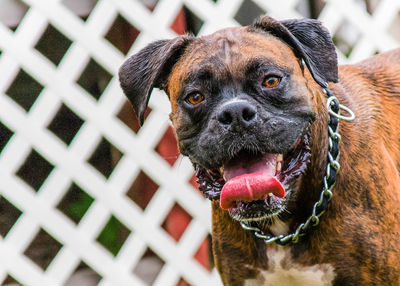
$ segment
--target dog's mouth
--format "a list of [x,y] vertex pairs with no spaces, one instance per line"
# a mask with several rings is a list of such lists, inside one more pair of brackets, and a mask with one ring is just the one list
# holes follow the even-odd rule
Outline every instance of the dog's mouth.
[[287,200],[291,197],[296,184],[297,179],[305,170],[310,157],[309,136],[308,132],[301,136],[292,149],[288,152],[279,154],[273,153],[258,152],[247,149],[243,149],[238,152],[221,166],[213,170],[207,170],[195,165],[200,190],[211,200],[220,200],[220,205],[222,209],[227,210],[234,219],[241,220],[260,220],[277,215],[284,210]]

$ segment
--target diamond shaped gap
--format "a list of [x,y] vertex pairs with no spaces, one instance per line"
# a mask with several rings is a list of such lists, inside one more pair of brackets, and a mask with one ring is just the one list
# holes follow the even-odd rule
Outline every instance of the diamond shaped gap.
[[185,12],[183,7],[182,9],[180,9],[177,15],[174,20],[170,26],[170,27],[176,34],[181,35],[186,33],[187,29],[186,21],[185,16]]
[[361,2],[364,2],[366,11],[371,15],[373,15],[378,7],[382,1],[380,0],[365,0]]
[[106,39],[111,43],[125,55],[127,54],[130,48],[138,36],[139,36],[140,32],[137,28],[130,24],[125,18],[118,14],[111,27],[105,36]]
[[152,285],[161,271],[165,263],[161,258],[154,253],[151,249],[147,248],[147,249],[144,254],[136,265],[133,271],[134,274],[138,277],[147,285]]
[[266,11],[254,2],[250,0],[244,0],[238,10],[234,17],[234,18],[239,24],[243,26],[250,25],[257,17],[266,13]]
[[24,255],[27,257],[40,267],[41,269],[45,271],[57,254],[62,247],[62,245],[43,229],[40,230],[26,250],[24,251]]
[[84,121],[70,109],[64,104],[62,104],[51,122],[47,128],[65,143],[69,145],[81,127],[83,125]]
[[7,274],[6,278],[3,281],[1,285],[2,286],[22,286],[22,283],[21,283],[15,279],[12,275],[8,274]]
[[57,209],[61,211],[64,214],[76,224],[78,224],[85,214],[91,205],[93,203],[94,199],[77,185],[74,183],[72,183],[68,190],[57,206]]
[[114,169],[124,154],[106,139],[103,136],[100,142],[95,150],[87,162],[91,165],[105,177],[108,179]]
[[20,168],[15,174],[36,191],[38,191],[53,169],[55,167],[44,158],[36,151],[33,148]]
[[197,181],[198,179],[196,175],[194,174],[193,174],[189,181],[189,184],[193,186],[193,187],[199,195],[203,196],[203,194],[199,189],[199,185]]
[[97,100],[99,99],[111,80],[112,79],[112,75],[93,59],[91,58],[85,68],[81,75],[77,81],[77,83]]
[[13,136],[14,132],[12,131],[7,127],[0,122],[0,154],[5,147],[12,136]]
[[177,282],[176,286],[191,286],[187,281],[182,278],[179,278],[181,279]]
[[18,208],[17,208],[10,202],[2,196],[0,196],[0,214],[1,212],[0,221],[0,235],[4,238],[11,229],[18,219],[22,213]]
[[196,175],[197,174],[193,174],[189,181],[190,184],[196,189],[198,189],[199,184],[197,182],[198,179]]
[[356,27],[346,20],[344,20],[336,31],[333,37],[333,41],[336,46],[347,58],[350,57],[351,53],[353,50],[357,42],[360,38],[361,34]]
[[126,240],[129,235],[130,235],[131,231],[124,225],[113,215],[112,215],[101,232],[95,240],[100,244],[114,256],[116,256]]
[[168,126],[157,146],[155,147],[155,151],[171,166],[173,166],[179,156],[178,144],[172,127]]
[[[137,133],[138,132],[140,128],[140,124],[138,119],[132,106],[127,100],[126,102],[122,107],[117,116],[121,121],[135,133]],[[144,118],[146,120],[146,119],[151,112],[151,108],[147,107],[145,111]],[[146,121],[144,121],[144,126],[146,122]]]
[[175,203],[166,217],[163,223],[162,222],[162,227],[174,240],[178,242],[189,224],[190,224],[192,218],[179,204]]
[[204,23],[205,22],[201,19],[187,7],[183,6],[172,23],[170,27],[173,31],[180,35],[184,34],[188,32],[193,34],[196,35],[198,34],[201,28]]
[[142,171],[140,171],[134,182],[128,191],[126,195],[143,210],[145,209],[152,198],[158,189],[159,187],[155,182]]
[[391,36],[393,36],[396,40],[400,42],[400,10],[399,10],[396,16],[391,24],[390,23],[389,29],[388,31]]
[[67,281],[66,281],[64,285],[67,286],[83,286],[98,285],[102,278],[99,274],[85,263],[81,261]]
[[186,26],[187,32],[191,33],[197,36],[201,28],[204,23],[205,22],[201,19],[194,13],[188,8],[185,6],[183,6],[185,14]]
[[303,16],[309,18],[318,19],[318,18],[326,4],[326,1],[320,0],[300,0],[295,7],[295,10],[301,14]]
[[77,16],[81,18],[84,22],[85,21],[87,20],[98,1],[99,0],[63,0],[62,3],[71,11]]
[[18,0],[14,0],[12,1],[7,1],[2,3],[2,5],[4,5],[0,11],[0,22],[6,26],[11,30],[15,32],[24,17],[29,9],[29,5],[28,7],[23,1]]
[[64,56],[73,41],[69,39],[53,26],[54,25],[49,24],[39,40],[35,46],[36,51],[37,50],[47,58],[54,64],[57,66],[60,62]]
[[144,6],[145,4],[145,6],[149,11],[153,12],[159,1],[160,0],[139,0]]
[[16,77],[8,89],[7,88],[6,94],[28,112],[32,106],[41,92],[43,88],[43,86],[22,69],[20,69]]
[[211,272],[213,265],[211,249],[211,235],[208,235],[202,242],[193,257],[196,261],[200,263],[201,266],[208,271]]

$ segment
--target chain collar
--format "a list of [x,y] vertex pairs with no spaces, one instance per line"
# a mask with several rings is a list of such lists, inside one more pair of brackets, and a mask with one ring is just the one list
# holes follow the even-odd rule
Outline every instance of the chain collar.
[[[340,169],[339,158],[339,144],[341,140],[341,137],[338,131],[339,127],[339,119],[346,121],[351,121],[356,117],[350,108],[340,104],[338,100],[329,89],[325,87],[323,91],[327,96],[327,107],[329,115],[328,128],[329,142],[328,161],[326,169],[326,173],[323,180],[324,184],[319,200],[314,204],[311,216],[303,223],[298,226],[295,232],[284,236],[284,235],[275,236],[263,233],[258,227],[253,226],[246,222],[241,222],[242,228],[253,232],[256,237],[262,239],[266,244],[270,244],[274,242],[280,245],[285,245],[289,243],[297,243],[301,237],[305,235],[311,228],[316,226],[319,224],[320,218],[325,212],[328,206],[328,204],[333,194],[332,191],[335,185],[337,175]],[[348,113],[348,116],[344,116],[340,114],[340,108]]]

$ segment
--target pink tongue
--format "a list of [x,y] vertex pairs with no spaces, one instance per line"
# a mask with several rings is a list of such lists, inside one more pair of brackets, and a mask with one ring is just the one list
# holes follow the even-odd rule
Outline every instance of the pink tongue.
[[220,205],[222,209],[227,210],[231,209],[234,205],[235,201],[241,201],[248,202],[265,199],[269,192],[282,199],[285,195],[285,191],[282,185],[276,178],[269,174],[260,172],[255,172],[257,173],[244,174],[233,178],[227,181],[223,187],[221,192],[220,201]]

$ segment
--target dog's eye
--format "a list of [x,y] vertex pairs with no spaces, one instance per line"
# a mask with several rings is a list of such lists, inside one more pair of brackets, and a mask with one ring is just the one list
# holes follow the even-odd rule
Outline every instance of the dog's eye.
[[264,86],[270,88],[276,87],[279,83],[280,82],[280,78],[276,76],[270,76],[266,77],[263,83]]
[[203,100],[204,102],[204,96],[202,94],[195,92],[196,93],[189,94],[186,98],[185,100],[192,105],[196,105],[202,102]]

